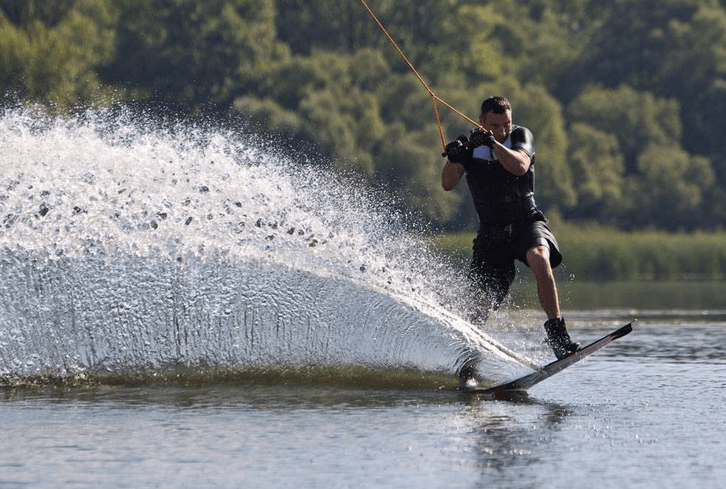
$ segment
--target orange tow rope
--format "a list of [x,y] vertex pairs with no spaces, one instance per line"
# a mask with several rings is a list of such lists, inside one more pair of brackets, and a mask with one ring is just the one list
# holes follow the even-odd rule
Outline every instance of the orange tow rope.
[[444,150],[446,146],[446,140],[444,135],[437,105],[437,101],[450,109],[455,113],[475,126],[480,125],[439,97],[433,91],[418,72],[399,46],[383,25],[376,15],[368,5],[365,0],[360,0],[363,5],[374,20],[398,52],[402,58],[430,95],[437,123],[442,146]]

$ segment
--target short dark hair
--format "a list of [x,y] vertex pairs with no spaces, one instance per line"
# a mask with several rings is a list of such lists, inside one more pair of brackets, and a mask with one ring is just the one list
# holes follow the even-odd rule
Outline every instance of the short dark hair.
[[491,96],[483,101],[481,107],[481,115],[484,115],[490,112],[497,114],[502,114],[509,110],[511,112],[511,106],[509,102],[506,98],[498,96]]

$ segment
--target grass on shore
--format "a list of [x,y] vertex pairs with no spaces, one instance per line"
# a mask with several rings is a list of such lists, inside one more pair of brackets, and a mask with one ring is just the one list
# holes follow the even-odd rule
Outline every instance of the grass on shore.
[[[624,280],[721,280],[726,278],[726,232],[669,233],[661,231],[646,231],[626,232],[593,224],[577,224],[560,222],[551,225],[564,256],[564,264],[570,274],[589,281]],[[432,237],[433,245],[446,255],[458,261],[469,259],[475,234],[470,232],[440,234]]]

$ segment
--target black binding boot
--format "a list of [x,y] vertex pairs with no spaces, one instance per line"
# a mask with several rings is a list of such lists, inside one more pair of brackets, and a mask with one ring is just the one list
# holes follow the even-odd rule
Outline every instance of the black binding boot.
[[579,343],[573,342],[567,332],[564,319],[562,318],[553,318],[545,322],[544,327],[548,337],[547,342],[554,352],[558,360],[562,359],[577,351],[580,347]]

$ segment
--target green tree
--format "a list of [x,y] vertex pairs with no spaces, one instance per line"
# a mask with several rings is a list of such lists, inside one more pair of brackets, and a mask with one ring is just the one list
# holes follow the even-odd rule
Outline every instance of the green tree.
[[713,171],[709,160],[701,156],[691,156],[678,146],[650,146],[638,156],[638,167],[641,178],[634,183],[633,193],[635,204],[629,211],[628,222],[636,228],[655,225],[673,231],[685,229],[692,230],[707,224],[702,219],[701,207],[704,202],[704,190],[709,189],[715,182]]
[[381,140],[376,159],[379,163],[376,184],[381,184],[399,194],[403,203],[410,209],[439,223],[446,222],[456,214],[464,200],[463,189],[458,192],[444,192],[440,184],[440,176],[443,159],[431,144],[437,140],[436,130],[433,126],[421,131],[411,131],[399,123],[387,127],[386,137]]
[[[550,92],[559,96],[563,93],[567,93],[570,86],[570,70],[583,56],[589,39],[610,7],[607,2],[597,2],[589,0],[505,0],[491,4],[492,10],[500,16],[489,35],[498,41],[501,51],[500,55],[508,61],[508,71],[520,80],[545,86]],[[487,21],[492,22],[491,16]]]
[[258,120],[266,133],[281,133],[276,124],[286,118],[278,116],[274,119],[264,120],[260,113],[255,113],[256,107],[270,112],[272,106],[269,102],[263,105],[254,101],[260,98],[273,101],[280,109],[296,115],[294,125],[286,124],[286,130],[295,130],[295,136],[309,142],[314,142],[324,156],[335,161],[336,166],[342,170],[358,172],[370,178],[375,171],[372,153],[376,144],[383,136],[384,126],[378,101],[373,93],[381,84],[385,83],[388,66],[379,54],[370,50],[362,50],[353,55],[342,55],[329,52],[318,51],[309,56],[294,56],[274,68],[267,80],[260,83],[257,97],[240,98],[235,103],[235,111]]
[[[318,0],[313,2],[302,0],[276,0],[276,6],[279,13],[277,17],[277,28],[280,40],[289,45],[295,54],[310,55],[315,50],[323,50],[341,53],[351,53],[359,49],[384,46],[379,32],[372,22],[368,13],[359,1],[348,1]],[[379,2],[370,2],[372,7],[380,10]]]
[[625,180],[625,169],[624,160],[616,135],[593,128],[583,122],[575,122],[569,127],[568,158],[572,171],[574,188],[577,193],[577,204],[564,216],[582,220],[595,220],[605,223],[616,223],[624,206]]
[[622,84],[627,84],[641,90],[656,91],[662,88],[664,68],[672,46],[671,26],[675,19],[685,21],[692,18],[701,3],[712,0],[625,0],[611,4],[605,20],[589,41],[587,52],[578,71],[572,75],[581,87],[596,80],[607,87],[613,88]]
[[272,66],[287,55],[287,50],[276,40],[274,0],[210,0],[203,2],[192,0],[120,0],[119,5],[121,12],[118,39],[118,52],[125,54],[117,57],[108,67],[105,73],[107,82],[127,87],[133,95],[177,106],[184,112],[191,112],[206,104],[227,109],[236,95],[243,93],[268,74]]
[[[582,58],[578,69],[573,69],[570,80],[573,85],[581,87],[595,81],[611,89],[624,83],[637,90],[651,92],[659,96],[682,100],[683,145],[689,152],[711,156],[714,161],[723,161],[726,157],[726,141],[721,135],[721,128],[726,122],[726,41],[726,10],[717,0],[625,0],[611,4],[609,15],[589,41],[586,53]],[[726,167],[719,172],[721,182],[726,184]]]
[[26,27],[35,21],[40,21],[44,24],[50,27],[54,27],[64,19],[75,5],[78,0],[57,0],[53,1],[35,0],[1,0],[0,7],[10,21],[17,26]]
[[[648,226],[677,228],[675,220],[682,219],[682,226],[706,225],[706,218],[710,213],[704,212],[705,196],[714,193],[715,173],[710,160],[704,157],[689,155],[680,145],[681,135],[680,106],[677,100],[657,97],[650,93],[639,92],[628,86],[621,86],[616,89],[589,87],[568,107],[568,117],[572,128],[577,127],[578,139],[571,140],[570,153],[573,154],[578,146],[593,144],[593,141],[582,141],[583,128],[574,124],[586,124],[599,133],[590,133],[591,138],[599,134],[600,144],[606,135],[614,136],[621,151],[625,167],[625,192],[622,202],[621,224],[628,227]],[[575,161],[583,172],[586,161]],[[587,152],[594,157],[596,149]],[[580,194],[585,189],[577,187]],[[595,214],[602,214],[603,208]]]
[[[663,84],[666,89],[665,95],[676,97],[683,101],[682,117],[684,125],[683,144],[690,152],[708,155],[715,161],[724,161],[726,157],[726,142],[722,136],[721,128],[726,122],[726,89],[726,11],[714,1],[703,1],[690,19],[673,19],[670,24],[671,41],[663,69]],[[720,176],[721,183],[726,185],[726,164],[721,164]]]
[[[497,14],[495,6],[471,0],[420,0],[416,2],[389,0],[367,2],[394,40],[428,82],[442,84],[462,81],[463,76],[493,78],[501,69],[500,49],[491,42],[490,35],[497,22],[504,22],[503,16]],[[302,0],[277,0],[279,37],[291,46],[296,53],[307,55],[318,49],[342,53],[351,53],[364,48],[380,50],[396,74],[408,71],[408,67],[361,3],[357,1],[320,0],[313,2]]]
[[677,100],[660,98],[648,92],[639,92],[626,84],[613,89],[594,86],[587,87],[567,108],[567,120],[571,123],[580,122],[585,123],[601,131],[615,135],[625,159],[627,173],[637,173],[637,158],[643,148],[653,145],[671,146],[678,145],[681,137],[680,105]]
[[60,109],[64,109],[80,104],[91,104],[104,100],[109,91],[102,89],[97,73],[98,67],[112,59],[115,21],[115,13],[109,0],[69,0],[53,2],[5,0],[0,3],[0,92],[7,96]]

